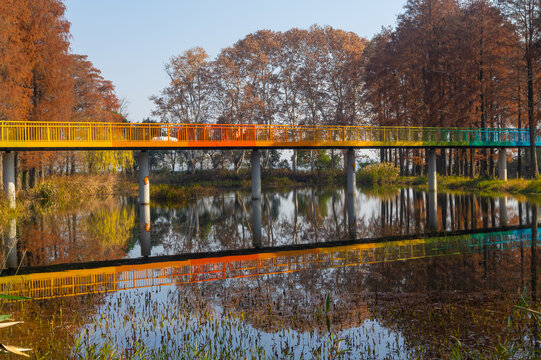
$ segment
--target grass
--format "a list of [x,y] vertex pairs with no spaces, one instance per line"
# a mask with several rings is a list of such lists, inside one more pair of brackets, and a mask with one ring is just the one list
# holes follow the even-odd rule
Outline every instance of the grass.
[[78,174],[69,176],[57,176],[51,177],[36,186],[27,196],[38,201],[41,206],[47,207],[64,208],[82,205],[86,201],[96,199],[105,199],[120,191],[122,180],[119,176],[112,174],[105,174],[89,176],[89,175]]
[[391,184],[396,182],[399,177],[400,170],[393,164],[388,162],[382,163],[376,163],[365,166],[358,171],[357,175],[357,179],[360,183],[371,184]]
[[527,196],[535,201],[537,197],[541,197],[541,179],[536,180],[516,179],[510,179],[506,181],[490,178],[475,178],[473,179],[461,177],[438,177],[438,187],[443,190],[460,191],[474,191],[482,195],[495,196],[499,196],[504,194],[519,195]]

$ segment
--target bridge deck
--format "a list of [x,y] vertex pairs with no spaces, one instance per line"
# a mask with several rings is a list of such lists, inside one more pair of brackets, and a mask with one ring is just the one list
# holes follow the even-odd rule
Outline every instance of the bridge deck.
[[[0,151],[11,150],[58,150],[81,149],[198,149],[213,148],[232,149],[255,148],[360,148],[404,147],[413,148],[448,147],[469,147],[473,148],[490,147],[526,147],[530,145],[528,129],[483,129],[399,127],[349,126],[318,126],[183,124],[102,123],[94,122],[78,123],[56,122],[41,123],[31,122],[0,122]],[[541,146],[541,138],[536,138],[536,143]]]

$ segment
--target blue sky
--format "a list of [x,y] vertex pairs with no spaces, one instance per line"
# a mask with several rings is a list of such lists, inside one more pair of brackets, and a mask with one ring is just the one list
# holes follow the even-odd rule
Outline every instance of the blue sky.
[[202,0],[66,0],[66,18],[71,22],[72,52],[86,55],[101,70],[104,77],[114,83],[118,96],[128,101],[128,120],[138,122],[149,116],[153,106],[148,97],[157,93],[169,83],[162,68],[172,55],[177,55],[194,46],[202,46],[212,58],[224,47],[231,45],[249,33],[262,29],[284,31],[294,27],[307,28],[312,24],[327,25],[356,33],[369,39],[384,26],[394,25],[397,15],[401,13],[406,0],[327,0],[276,0],[254,1]]

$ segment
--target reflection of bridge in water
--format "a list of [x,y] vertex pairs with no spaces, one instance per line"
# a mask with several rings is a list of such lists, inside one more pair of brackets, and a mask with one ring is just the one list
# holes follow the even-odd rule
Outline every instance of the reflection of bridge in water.
[[484,232],[460,232],[430,235],[425,238],[418,236],[374,239],[369,243],[352,242],[339,244],[335,243],[314,244],[294,247],[284,247],[227,251],[216,253],[196,254],[150,258],[128,259],[80,264],[59,265],[39,268],[21,269],[28,274],[0,277],[0,293],[13,295],[28,296],[34,299],[39,299],[110,292],[155,286],[174,285],[287,273],[305,270],[335,268],[441,256],[445,256],[496,250],[505,250],[531,246],[532,235],[532,227],[518,226]]

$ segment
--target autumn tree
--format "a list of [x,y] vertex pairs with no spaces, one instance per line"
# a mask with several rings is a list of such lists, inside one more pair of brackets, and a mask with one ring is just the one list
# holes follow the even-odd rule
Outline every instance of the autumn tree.
[[511,22],[515,25],[516,31],[520,38],[520,42],[517,43],[526,71],[527,97],[527,107],[528,121],[530,140],[530,169],[532,178],[537,178],[539,174],[535,140],[537,135],[537,127],[536,110],[537,106],[534,86],[539,73],[538,61],[540,56],[539,45],[541,41],[541,26],[538,25],[541,18],[541,3],[537,0],[497,0],[500,7]]

